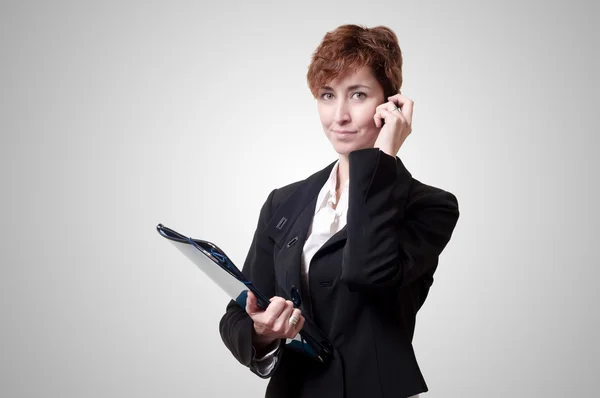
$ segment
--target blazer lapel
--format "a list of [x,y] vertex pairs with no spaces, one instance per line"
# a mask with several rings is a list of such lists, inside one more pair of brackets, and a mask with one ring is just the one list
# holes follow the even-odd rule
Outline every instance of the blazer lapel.
[[326,251],[340,242],[347,240],[347,224],[342,229],[329,238],[318,250],[313,257],[313,259],[323,252],[327,252]]
[[327,167],[305,179],[292,194],[279,205],[266,229],[267,234],[280,247],[276,263],[276,272],[285,275],[287,295],[291,296],[291,290],[294,286],[302,294],[303,311],[310,311],[309,305],[310,301],[304,291],[301,276],[301,261],[304,243],[313,219],[318,194],[328,178],[335,163],[334,161]]
[[[347,223],[342,229],[335,234],[328,240],[324,243],[322,247],[317,251],[313,257],[313,260],[319,256],[319,255],[347,239]],[[397,168],[397,172],[399,176],[406,176],[407,174],[408,177],[408,181],[410,181],[412,177],[410,173],[406,169],[399,157],[396,156]],[[402,177],[401,181],[406,181],[407,179],[406,177]]]

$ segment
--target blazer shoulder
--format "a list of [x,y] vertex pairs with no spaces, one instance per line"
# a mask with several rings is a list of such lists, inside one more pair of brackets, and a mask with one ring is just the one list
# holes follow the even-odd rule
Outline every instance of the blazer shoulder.
[[306,178],[305,179],[296,181],[275,189],[271,193],[272,196],[271,205],[272,210],[275,211],[278,207],[289,199],[297,192],[301,190],[311,189],[315,187],[320,189],[322,184],[323,184],[329,175],[331,170],[335,163],[334,161],[324,168],[315,172]]
[[446,201],[450,206],[458,208],[458,200],[454,194],[441,188],[426,184],[412,177],[411,187],[408,196],[406,207],[409,207],[426,199],[432,199],[436,198],[441,201]]
[[301,186],[304,180],[300,180],[302,181],[297,181],[278,188],[275,188],[272,193],[273,194],[272,203],[272,210],[275,210]]

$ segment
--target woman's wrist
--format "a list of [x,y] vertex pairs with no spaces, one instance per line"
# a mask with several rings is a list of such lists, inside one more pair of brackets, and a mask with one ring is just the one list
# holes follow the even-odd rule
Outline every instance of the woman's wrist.
[[258,356],[260,356],[264,353],[269,351],[274,347],[274,343],[279,339],[260,335],[254,329],[253,336],[253,345],[255,349]]

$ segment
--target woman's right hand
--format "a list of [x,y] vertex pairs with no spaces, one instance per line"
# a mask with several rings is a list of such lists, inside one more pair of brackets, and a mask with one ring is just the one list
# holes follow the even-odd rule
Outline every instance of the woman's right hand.
[[[249,290],[245,307],[246,311],[253,320],[255,335],[255,339],[254,343],[257,350],[267,347],[277,340],[286,338],[293,339],[303,327],[305,320],[301,314],[301,310],[293,307],[292,301],[286,300],[282,297],[276,296],[270,299],[270,303],[267,308],[263,310],[258,306],[256,296]],[[299,320],[296,326],[290,322],[292,316]]]

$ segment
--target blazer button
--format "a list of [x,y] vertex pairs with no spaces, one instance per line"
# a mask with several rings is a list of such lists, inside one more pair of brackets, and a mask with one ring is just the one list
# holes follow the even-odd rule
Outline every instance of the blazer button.
[[291,293],[291,300],[296,308],[300,306],[302,302],[301,297],[301,295],[299,291],[294,284],[293,286],[292,284]]
[[287,221],[288,219],[286,217],[282,217],[282,218],[276,226],[277,229],[280,230],[281,230]]
[[287,243],[287,248],[289,248],[295,244],[298,240],[298,236],[295,237]]

